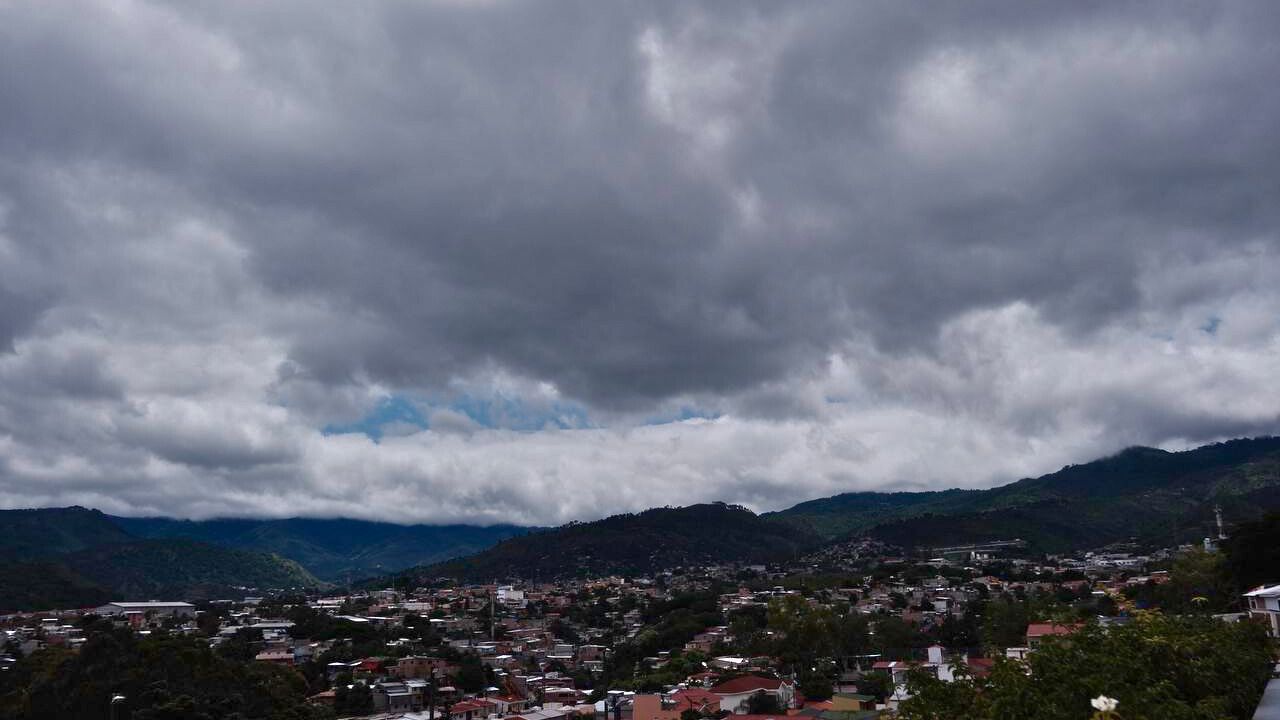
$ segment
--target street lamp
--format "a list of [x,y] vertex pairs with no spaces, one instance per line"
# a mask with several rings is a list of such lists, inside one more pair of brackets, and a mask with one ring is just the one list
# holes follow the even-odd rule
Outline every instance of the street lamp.
[[109,702],[109,714],[110,720],[117,720],[117,706],[127,700],[125,696],[117,693],[112,695]]

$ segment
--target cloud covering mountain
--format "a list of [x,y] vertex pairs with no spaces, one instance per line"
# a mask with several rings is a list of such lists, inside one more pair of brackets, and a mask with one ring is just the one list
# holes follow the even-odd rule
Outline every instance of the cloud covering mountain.
[[118,514],[340,516],[401,521],[558,523],[661,505],[723,500],[766,510],[846,490],[988,486],[1136,444],[1182,447],[1224,437],[1280,433],[1280,93],[1271,77],[1280,62],[1280,6],[1266,2],[1000,3],[946,6],[743,3],[363,3],[318,10],[312,3],[4,3],[0,15],[0,507],[83,504]]

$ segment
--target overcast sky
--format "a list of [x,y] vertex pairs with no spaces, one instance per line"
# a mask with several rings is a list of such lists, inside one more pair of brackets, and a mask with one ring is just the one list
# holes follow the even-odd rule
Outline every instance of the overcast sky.
[[1177,448],[1280,429],[1280,2],[724,3],[477,2],[407,3],[49,2],[0,2],[0,507],[83,504],[116,513],[186,516],[344,516],[399,521],[552,524],[657,506],[724,499],[764,511],[848,490],[987,487],[1142,444]]

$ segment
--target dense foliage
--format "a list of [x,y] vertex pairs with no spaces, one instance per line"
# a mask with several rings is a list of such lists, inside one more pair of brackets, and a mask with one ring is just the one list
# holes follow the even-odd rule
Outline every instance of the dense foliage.
[[434,563],[482,551],[507,538],[528,533],[531,529],[508,525],[481,526],[459,525],[407,525],[346,519],[321,519],[299,518],[269,520],[229,519],[194,521],[159,518],[134,518],[112,517],[112,521],[135,536],[146,538],[184,538],[229,547],[276,554],[296,561],[322,580],[343,584],[416,566]]
[[108,516],[98,511],[75,506],[32,510],[0,510],[0,557],[29,560],[54,556],[100,546],[128,542],[135,539],[111,521]]
[[1257,521],[1236,526],[1231,532],[1231,537],[1222,545],[1227,557],[1224,573],[1235,590],[1246,590],[1268,583],[1280,583],[1280,512],[1274,512]]
[[[719,588],[704,592],[679,594],[668,600],[654,601],[642,610],[645,628],[634,637],[617,645],[608,662],[605,684],[648,692],[659,690],[665,686],[684,681],[688,675],[705,670],[701,663],[705,658],[695,653],[681,653],[684,644],[708,627],[720,625],[724,620],[718,609],[717,600]],[[674,656],[660,669],[651,668],[646,660],[664,651],[673,652]]]
[[588,523],[572,523],[555,529],[505,540],[487,551],[465,558],[409,571],[407,575],[421,582],[442,576],[472,581],[491,581],[497,578],[547,579],[618,574],[630,575],[656,572],[677,567],[734,561],[762,563],[786,559],[817,541],[815,536],[784,524],[766,521],[743,507],[714,503],[677,508],[656,508],[641,513],[618,515]]
[[82,576],[126,598],[173,598],[195,599],[243,595],[243,588],[303,588],[320,586],[320,582],[294,561],[267,554],[223,548],[195,541],[176,539],[172,540],[148,540],[88,549],[64,556],[61,561]]
[[1101,695],[1118,698],[1120,714],[1127,720],[1221,720],[1225,718],[1249,718],[1270,675],[1270,649],[1263,628],[1253,623],[1228,624],[1206,616],[1168,616],[1145,613],[1128,625],[1107,628],[1091,625],[1070,636],[1048,639],[1025,662],[999,659],[989,677],[945,683],[920,672],[909,679],[909,687],[914,696],[902,704],[900,717],[909,720],[1075,720],[1089,716],[1089,699]]
[[[873,656],[888,660],[914,660],[922,658],[928,646],[935,644],[974,655],[998,655],[1004,647],[1024,645],[1027,624],[1041,621],[1078,622],[1118,613],[1113,598],[1093,596],[1087,587],[1077,591],[1003,593],[975,600],[961,615],[949,616],[939,623],[923,626],[889,613],[863,614],[829,587],[811,588],[773,600],[768,606],[749,605],[721,616],[714,599],[726,588],[714,585],[704,592],[680,594],[667,601],[652,601],[644,610],[645,629],[617,645],[602,682],[611,686],[649,692],[681,682],[689,675],[706,669],[704,654],[684,651],[684,644],[709,626],[726,625],[732,642],[713,648],[711,653],[770,658],[778,671],[797,680],[807,698],[828,697],[840,672],[851,671]],[[889,692],[872,677],[862,691],[883,696]],[[671,655],[661,666],[650,667],[648,660],[665,651]]]
[[958,507],[968,507],[967,502],[982,491],[951,489],[942,491],[882,493],[870,491],[852,492],[803,502],[783,511],[764,515],[803,528],[810,529],[826,539],[857,534],[889,521],[918,516],[928,513],[947,513]]
[[0,613],[36,608],[71,607],[91,607],[110,601],[112,593],[106,588],[78,574],[65,566],[53,561],[17,562],[0,562]]
[[1183,613],[1198,612],[1225,612],[1239,605],[1242,590],[1228,574],[1228,561],[1223,553],[1207,552],[1197,548],[1178,555],[1170,564],[1167,581],[1158,583],[1152,581],[1126,589],[1126,595],[1141,609],[1157,608],[1167,612]]
[[79,507],[0,511],[0,556],[12,559],[0,563],[0,612],[94,606],[110,599],[195,598],[243,596],[245,587],[267,588],[316,587],[323,584],[295,562],[277,556],[180,539],[164,540],[143,540],[126,533],[109,515]]
[[1242,594],[1258,585],[1280,583],[1280,513],[1272,513],[1260,520],[1235,527],[1219,552],[1209,552],[1196,548],[1180,553],[1169,563],[1167,582],[1150,582],[1130,588],[1125,592],[1139,608],[1157,608],[1167,612],[1188,613],[1222,612],[1243,610]]
[[41,650],[20,661],[15,669],[0,675],[0,720],[100,720],[108,715],[109,699],[117,693],[126,697],[118,717],[134,720],[205,720],[262,718],[269,720],[311,720],[330,716],[328,711],[305,705],[307,682],[297,671],[263,663],[245,662],[210,649],[204,640],[158,633],[142,638],[127,629],[115,629],[104,621],[94,621],[86,630],[87,641],[76,654],[56,647]]

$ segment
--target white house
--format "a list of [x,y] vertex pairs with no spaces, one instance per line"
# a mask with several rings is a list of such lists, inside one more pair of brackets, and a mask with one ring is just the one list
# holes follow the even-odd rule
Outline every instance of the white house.
[[1272,585],[1257,588],[1244,594],[1248,605],[1248,612],[1251,618],[1266,621],[1269,635],[1274,638],[1280,638],[1280,585]]
[[720,697],[720,708],[735,713],[745,712],[748,699],[759,692],[773,695],[782,709],[792,708],[795,697],[795,685],[787,680],[749,675],[733,679],[712,687],[711,692]]

